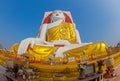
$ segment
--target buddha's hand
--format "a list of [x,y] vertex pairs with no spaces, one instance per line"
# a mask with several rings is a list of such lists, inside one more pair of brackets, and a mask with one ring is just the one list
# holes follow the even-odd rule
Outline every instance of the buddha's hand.
[[29,46],[30,46],[32,49],[35,44],[40,44],[41,43],[41,39],[39,38],[28,38],[23,40],[22,40],[19,46],[18,50],[18,54],[22,55],[22,54],[26,53]]

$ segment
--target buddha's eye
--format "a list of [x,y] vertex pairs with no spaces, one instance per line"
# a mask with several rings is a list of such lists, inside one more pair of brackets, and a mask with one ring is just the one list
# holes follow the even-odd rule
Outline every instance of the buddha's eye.
[[59,12],[60,14],[62,13],[60,12]]

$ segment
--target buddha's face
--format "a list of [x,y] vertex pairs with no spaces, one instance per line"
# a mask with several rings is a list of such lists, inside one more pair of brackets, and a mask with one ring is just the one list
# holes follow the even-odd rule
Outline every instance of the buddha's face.
[[64,13],[63,15],[63,11],[59,10],[56,10],[52,12],[52,14],[51,18],[52,22],[62,19],[60,20],[63,20],[65,19]]

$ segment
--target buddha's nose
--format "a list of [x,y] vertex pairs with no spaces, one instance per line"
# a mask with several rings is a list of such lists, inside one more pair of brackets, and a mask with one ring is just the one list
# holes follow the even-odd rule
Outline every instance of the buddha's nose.
[[59,16],[59,14],[56,14],[56,16]]

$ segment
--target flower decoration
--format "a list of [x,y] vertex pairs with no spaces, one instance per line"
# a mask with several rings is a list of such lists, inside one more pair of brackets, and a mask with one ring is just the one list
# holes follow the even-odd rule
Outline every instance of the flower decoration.
[[53,55],[50,55],[48,58],[50,62],[50,65],[53,65],[53,61],[54,57]]
[[52,56],[54,55],[51,55],[47,58],[51,61],[52,61],[54,57]]
[[102,67],[104,64],[104,60],[99,60],[98,62],[97,60],[98,68],[98,73],[102,73],[103,72]]
[[104,64],[104,60],[101,60],[97,61],[98,66],[103,66]]
[[78,72],[80,73],[86,69],[87,67],[87,63],[83,63],[85,64],[82,64],[78,66]]
[[13,72],[16,74],[17,74],[19,69],[19,65],[18,64],[14,64],[13,68]]

